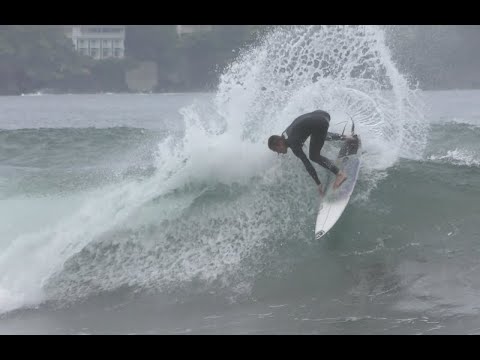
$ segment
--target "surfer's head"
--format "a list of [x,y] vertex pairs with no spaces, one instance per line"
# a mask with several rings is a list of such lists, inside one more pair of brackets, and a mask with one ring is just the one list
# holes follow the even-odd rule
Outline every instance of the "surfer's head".
[[268,140],[268,146],[271,150],[276,152],[279,153],[283,153],[283,154],[287,153],[287,144],[286,139],[282,136],[276,135],[272,135]]

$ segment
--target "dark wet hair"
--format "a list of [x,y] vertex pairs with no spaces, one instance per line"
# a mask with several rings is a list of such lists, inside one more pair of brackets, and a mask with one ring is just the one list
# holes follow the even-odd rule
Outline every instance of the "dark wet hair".
[[274,150],[273,147],[277,145],[284,139],[283,136],[276,135],[272,135],[268,140],[268,145],[269,149]]

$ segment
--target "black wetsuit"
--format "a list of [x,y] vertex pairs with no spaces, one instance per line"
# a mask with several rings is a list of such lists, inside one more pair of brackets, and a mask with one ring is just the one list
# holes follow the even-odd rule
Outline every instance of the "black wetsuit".
[[342,139],[341,135],[328,132],[330,116],[326,111],[318,110],[313,112],[302,115],[296,118],[292,123],[284,132],[288,147],[290,147],[295,155],[302,160],[308,172],[319,186],[320,184],[317,174],[313,166],[304,153],[302,147],[307,138],[311,135],[309,153],[309,159],[336,174],[340,171],[329,159],[319,154],[322,148],[325,140],[338,140]]

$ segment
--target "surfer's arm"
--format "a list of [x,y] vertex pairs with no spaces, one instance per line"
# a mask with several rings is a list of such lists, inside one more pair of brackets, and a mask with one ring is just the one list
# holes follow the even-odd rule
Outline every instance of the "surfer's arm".
[[306,169],[312,178],[313,178],[317,185],[318,185],[322,184],[318,178],[316,171],[311,163],[308,159],[307,157],[300,146],[291,146],[292,151],[303,163]]

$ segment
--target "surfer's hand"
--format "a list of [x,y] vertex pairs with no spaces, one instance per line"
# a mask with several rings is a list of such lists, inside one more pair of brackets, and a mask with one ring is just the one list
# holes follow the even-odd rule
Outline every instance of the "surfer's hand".
[[318,186],[318,190],[320,194],[321,197],[323,198],[325,194],[323,190],[323,188],[322,184],[319,184]]

